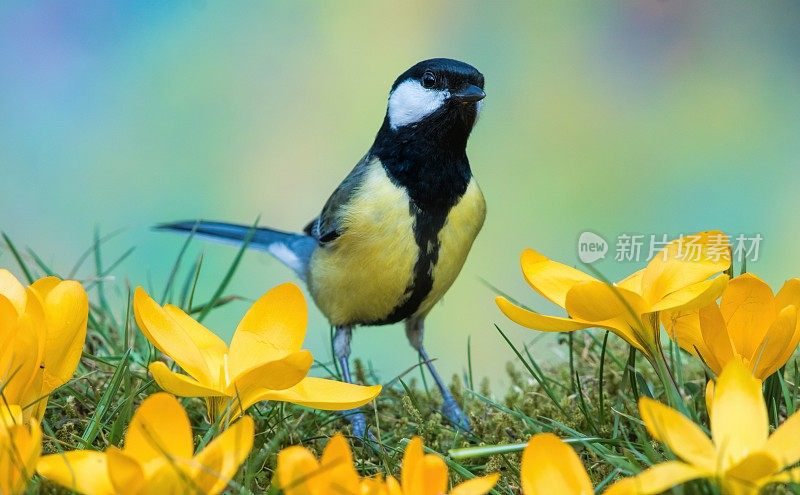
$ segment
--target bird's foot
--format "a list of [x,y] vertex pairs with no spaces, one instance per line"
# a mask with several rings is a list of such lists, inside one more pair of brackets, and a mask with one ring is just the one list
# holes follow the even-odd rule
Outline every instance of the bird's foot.
[[375,438],[370,430],[368,430],[368,425],[366,417],[360,409],[350,409],[352,410],[342,411],[341,414],[351,425],[353,435],[358,438],[375,442]]
[[472,429],[468,418],[453,397],[446,398],[443,403],[442,412],[445,418],[458,429],[466,433],[471,433]]

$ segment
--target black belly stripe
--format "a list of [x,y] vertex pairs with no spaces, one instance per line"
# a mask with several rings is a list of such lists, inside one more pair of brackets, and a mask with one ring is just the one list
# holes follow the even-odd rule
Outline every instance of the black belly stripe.
[[418,258],[415,264],[412,277],[406,289],[403,301],[383,320],[375,324],[389,324],[401,321],[414,314],[431,291],[433,284],[433,269],[438,261],[440,245],[438,235],[445,223],[449,212],[449,208],[438,211],[430,211],[424,212],[411,202],[410,211],[415,218],[414,229],[415,241],[419,250]]
[[472,176],[465,150],[466,142],[474,120],[470,120],[468,125],[461,121],[460,112],[443,112],[441,116],[429,120],[425,126],[406,126],[396,130],[390,130],[387,116],[369,154],[379,159],[391,181],[398,187],[405,189],[410,199],[409,208],[414,220],[414,235],[419,252],[410,281],[402,298],[388,316],[372,324],[388,324],[400,321],[413,315],[431,292],[433,285],[433,269],[438,261],[440,252],[439,232],[445,224],[451,208],[457,204],[466,191]]

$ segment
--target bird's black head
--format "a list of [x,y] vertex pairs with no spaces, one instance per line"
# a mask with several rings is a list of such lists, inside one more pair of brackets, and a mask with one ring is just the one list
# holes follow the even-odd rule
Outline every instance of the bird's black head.
[[382,131],[403,135],[411,135],[431,141],[443,140],[466,144],[466,140],[478,116],[484,93],[484,77],[478,70],[466,63],[450,59],[437,58],[420,62],[410,68],[398,77],[392,87],[389,95],[387,112]]
[[405,188],[414,204],[425,211],[447,212],[465,192],[472,176],[466,152],[467,140],[478,116],[484,96],[484,76],[472,66],[455,60],[439,58],[420,62],[401,74],[394,83],[390,92],[386,116],[368,155],[380,160],[392,181]]

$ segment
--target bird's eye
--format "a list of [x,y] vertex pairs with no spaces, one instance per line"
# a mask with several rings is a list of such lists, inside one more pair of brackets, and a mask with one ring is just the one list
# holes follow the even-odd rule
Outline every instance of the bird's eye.
[[423,75],[421,81],[423,88],[430,89],[434,87],[436,83],[436,76],[430,71],[426,71]]

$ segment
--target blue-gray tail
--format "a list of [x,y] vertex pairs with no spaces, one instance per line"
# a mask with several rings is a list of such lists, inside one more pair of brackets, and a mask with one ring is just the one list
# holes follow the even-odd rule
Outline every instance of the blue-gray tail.
[[265,251],[269,253],[300,276],[304,280],[306,279],[307,267],[312,254],[317,245],[317,241],[312,237],[302,234],[290,233],[266,228],[217,222],[201,221],[185,221],[173,223],[156,225],[155,229],[190,234],[200,237],[241,246],[249,238],[248,247]]

